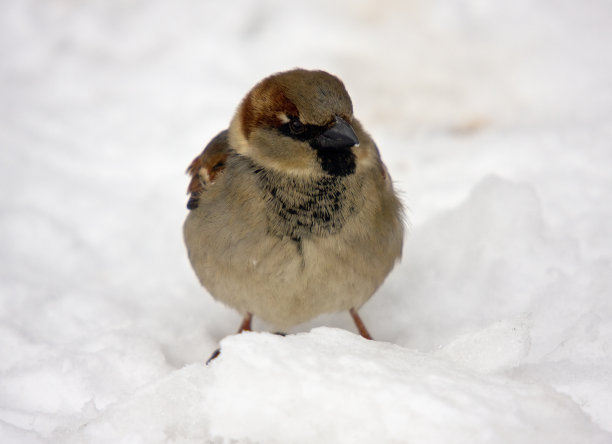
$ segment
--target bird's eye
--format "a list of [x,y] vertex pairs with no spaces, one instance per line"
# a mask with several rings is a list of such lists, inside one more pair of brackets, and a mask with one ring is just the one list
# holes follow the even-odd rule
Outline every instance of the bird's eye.
[[297,118],[292,118],[289,123],[289,125],[290,129],[293,134],[299,134],[303,133],[306,129],[306,126]]

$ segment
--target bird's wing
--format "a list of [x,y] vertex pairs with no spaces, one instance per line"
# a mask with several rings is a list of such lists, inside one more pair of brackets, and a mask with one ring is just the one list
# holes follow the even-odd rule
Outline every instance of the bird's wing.
[[214,182],[216,176],[223,171],[230,149],[228,142],[228,137],[227,130],[224,130],[211,140],[200,155],[193,160],[187,170],[187,172],[191,177],[187,192],[190,196],[187,206],[188,209],[192,210],[198,207],[199,197],[206,185]]

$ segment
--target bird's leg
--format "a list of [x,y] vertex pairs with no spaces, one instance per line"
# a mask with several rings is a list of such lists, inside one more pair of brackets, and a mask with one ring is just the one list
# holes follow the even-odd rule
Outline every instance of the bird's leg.
[[250,313],[247,313],[244,317],[241,325],[237,333],[239,334],[243,332],[244,331],[251,331],[251,326],[252,316],[254,316]]
[[361,336],[365,338],[366,339],[372,340],[372,337],[371,337],[362,320],[355,309],[351,308],[349,311],[358,330]]

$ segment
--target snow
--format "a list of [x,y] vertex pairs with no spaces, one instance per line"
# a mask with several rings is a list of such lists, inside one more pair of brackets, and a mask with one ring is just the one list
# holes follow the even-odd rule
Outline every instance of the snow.
[[201,364],[190,365],[153,384],[128,400],[114,405],[87,426],[75,442],[131,442],[136,423],[143,443],[166,439],[170,442],[200,442],[208,436],[229,437],[245,442],[288,442],[303,443],[322,442],[359,443],[378,442],[382,434],[384,442],[483,442],[501,440],[510,443],[553,441],[572,443],[585,439],[592,443],[605,442],[609,435],[593,427],[588,417],[568,398],[544,386],[516,382],[467,370],[448,361],[386,343],[372,343],[344,330],[322,327],[284,338],[268,333],[247,333],[242,337],[230,336],[222,341],[223,352],[208,369]]
[[[262,2],[132,1],[5,0],[0,6],[0,377],[0,443],[375,442],[419,442],[612,443],[612,106],[612,8],[605,0],[570,1],[363,1]],[[410,224],[402,261],[360,313],[376,342],[360,339],[347,313],[323,315],[282,337],[267,333],[268,326],[255,319],[256,333],[234,335],[240,316],[207,296],[189,267],[180,232],[185,210],[186,166],[210,138],[227,125],[239,100],[262,76],[296,66],[325,69],[342,77],[353,99],[356,114],[375,138],[409,212]],[[221,341],[222,354],[207,367],[204,362]]]

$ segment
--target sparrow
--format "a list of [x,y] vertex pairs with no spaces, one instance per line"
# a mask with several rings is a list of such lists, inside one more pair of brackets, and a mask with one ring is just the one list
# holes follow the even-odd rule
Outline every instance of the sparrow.
[[367,339],[372,339],[357,311],[372,296],[401,257],[404,227],[402,206],[375,143],[353,114],[352,101],[341,80],[325,71],[294,69],[270,75],[254,86],[239,105],[227,129],[219,133],[191,163],[187,171],[191,178],[188,188],[188,212],[183,229],[189,260],[200,282],[213,297],[238,311],[243,317],[238,333],[251,329],[252,318],[256,316],[282,331],[327,312],[349,311],[360,334]]

